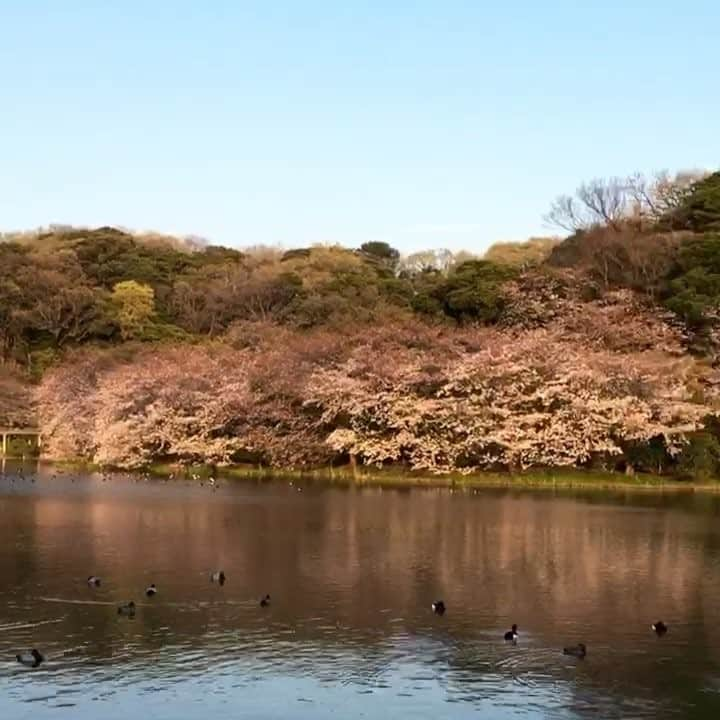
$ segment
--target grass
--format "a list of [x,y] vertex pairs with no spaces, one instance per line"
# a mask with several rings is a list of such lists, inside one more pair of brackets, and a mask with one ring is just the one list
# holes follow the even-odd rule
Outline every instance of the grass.
[[[410,471],[395,467],[376,468],[360,467],[354,471],[349,466],[294,470],[280,469],[250,465],[239,465],[217,468],[205,465],[182,466],[170,463],[155,463],[141,470],[155,477],[195,474],[204,479],[216,474],[225,478],[240,480],[269,481],[276,480],[312,482],[343,485],[390,487],[420,487],[470,489],[493,488],[528,489],[585,489],[614,490],[697,491],[720,492],[720,480],[680,480],[674,477],[643,474],[632,476],[611,472],[574,469],[552,470],[531,470],[520,473],[480,472],[469,474],[435,475]],[[102,469],[97,465],[75,459],[51,463],[68,470],[95,472]]]
[[[310,470],[287,470],[247,465],[240,465],[217,469],[217,474],[234,479],[314,481],[336,484],[364,486],[401,487],[443,487],[463,489],[496,488],[518,488],[559,489],[563,488],[604,489],[621,489],[689,491],[703,490],[720,492],[720,481],[685,480],[646,474],[639,474],[631,477],[611,472],[575,470],[571,469],[559,471],[545,470],[536,470],[519,473],[481,472],[470,474],[435,475],[408,471],[397,468],[358,468],[354,473],[350,467],[335,468],[327,467]],[[167,475],[178,470],[178,466],[164,465],[154,465],[151,472],[158,475]],[[212,474],[212,469],[202,466],[195,466],[186,470],[206,478]]]

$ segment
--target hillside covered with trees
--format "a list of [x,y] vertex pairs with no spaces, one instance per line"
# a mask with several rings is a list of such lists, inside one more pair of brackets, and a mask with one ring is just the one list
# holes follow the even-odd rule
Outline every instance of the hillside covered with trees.
[[720,371],[720,173],[595,180],[553,203],[547,218],[565,237],[496,244],[482,256],[438,250],[403,256],[385,243],[369,242],[356,249],[322,246],[284,251],[262,247],[239,250],[107,227],[95,229],[62,228],[0,235],[0,426],[41,425],[49,457],[85,459],[112,466],[135,467],[154,462],[254,463],[291,469],[354,462],[434,472],[462,472],[571,466],[672,474],[683,477],[714,476],[720,471]]

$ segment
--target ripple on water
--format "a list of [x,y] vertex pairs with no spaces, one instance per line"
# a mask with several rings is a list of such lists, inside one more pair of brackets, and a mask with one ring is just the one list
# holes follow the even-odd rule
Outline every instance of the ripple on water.
[[[720,602],[720,553],[710,517],[665,509],[661,518],[643,506],[621,521],[607,504],[454,495],[451,509],[445,495],[316,492],[280,499],[270,485],[244,489],[237,497],[229,485],[222,502],[210,501],[196,488],[158,492],[151,482],[118,487],[77,483],[71,493],[44,497],[42,483],[7,504],[0,493],[0,571],[9,582],[0,584],[0,659],[37,645],[49,660],[35,671],[2,661],[0,676],[0,718],[64,711],[75,720],[93,720],[99,711],[112,720],[141,712],[180,719],[228,712],[224,704],[246,708],[248,717],[282,717],[278,708],[290,699],[299,717],[445,717],[597,718],[682,716],[694,704],[709,707],[720,700],[718,636],[701,618]],[[117,619],[113,606],[143,592],[149,573],[163,590],[157,602],[139,603],[135,620]],[[93,597],[77,579],[86,566],[109,580]],[[586,661],[563,657],[561,645],[585,638],[591,650]],[[671,633],[660,641],[645,630],[656,614],[672,621]],[[517,647],[501,642],[511,613],[525,630]],[[207,582],[209,569],[223,566],[233,580],[221,590]],[[452,611],[442,620],[430,615],[428,601],[443,595]],[[257,599],[269,587],[277,600],[267,612],[258,612]],[[687,653],[702,638],[703,653]],[[649,602],[659,605],[647,619]]]

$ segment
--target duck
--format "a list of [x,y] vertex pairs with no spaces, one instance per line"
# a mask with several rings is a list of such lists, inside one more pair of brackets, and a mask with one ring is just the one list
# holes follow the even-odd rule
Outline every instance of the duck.
[[134,601],[130,601],[124,605],[119,606],[117,610],[118,614],[130,617],[134,617],[135,613],[135,609],[136,607]]
[[37,649],[33,649],[28,653],[24,653],[16,655],[16,661],[25,666],[36,668],[44,661],[44,658]]
[[87,578],[87,584],[92,587],[100,587],[101,583],[101,579],[96,576],[92,575]]
[[155,584],[153,583],[146,589],[145,594],[148,597],[153,597],[158,592]]
[[211,576],[211,582],[218,582],[221,586],[225,584],[226,578],[224,571],[220,570],[212,573]]
[[268,607],[270,604],[271,599],[269,594],[266,594],[260,601],[260,606],[263,607]]
[[511,630],[507,631],[504,635],[504,641],[510,641],[514,643],[517,641],[518,635],[518,628],[517,624],[512,624]]
[[650,627],[659,637],[667,633],[668,629],[663,621],[659,620]]
[[587,649],[585,643],[578,643],[577,645],[570,647],[566,647],[562,650],[564,655],[569,655],[574,656],[580,658],[584,658],[587,653]]
[[446,612],[446,608],[443,600],[438,600],[432,603],[431,607],[434,613],[438,615],[442,615]]

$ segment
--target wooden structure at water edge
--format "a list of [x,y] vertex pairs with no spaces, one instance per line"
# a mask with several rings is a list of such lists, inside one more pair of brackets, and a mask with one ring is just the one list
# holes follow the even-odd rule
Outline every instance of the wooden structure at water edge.
[[8,451],[11,441],[19,439],[24,439],[29,448],[33,450],[41,448],[42,443],[40,430],[36,428],[0,428],[0,456],[5,457],[8,455]]

